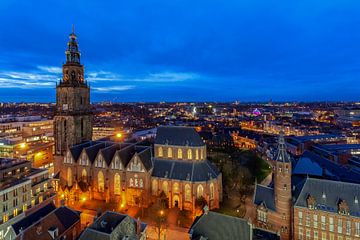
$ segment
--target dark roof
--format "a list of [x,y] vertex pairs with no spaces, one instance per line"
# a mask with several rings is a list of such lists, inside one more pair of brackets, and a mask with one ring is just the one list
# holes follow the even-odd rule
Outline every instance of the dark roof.
[[157,133],[155,141],[155,144],[167,145],[184,146],[204,146],[205,144],[198,133],[196,132],[194,128],[190,127],[170,126],[162,126],[157,129]]
[[269,187],[257,184],[255,187],[254,201],[253,199],[254,204],[258,205],[258,206],[263,204],[266,208],[272,210],[272,211],[276,211],[275,205],[274,190],[274,189]]
[[358,184],[336,181],[320,179],[311,178],[307,178],[295,203],[295,207],[307,207],[307,199],[309,195],[315,198],[316,202],[316,208],[323,211],[334,212],[338,212],[338,208],[339,200],[345,200],[349,208],[349,214],[353,216],[360,217],[360,206],[359,202],[360,194],[360,185]]
[[191,234],[191,239],[199,239],[201,236],[211,240],[238,239],[239,240],[249,240],[251,236],[251,226],[246,220],[210,211],[196,218],[194,222],[189,231],[190,236]]
[[269,232],[263,229],[253,229],[253,240],[280,240],[280,236],[274,233]]
[[80,212],[75,211],[67,207],[63,206],[57,208],[54,213],[56,213],[55,214],[61,223],[64,227],[66,229],[70,228],[71,226],[80,220]]
[[25,217],[19,221],[13,224],[12,227],[17,235],[19,234],[20,230],[20,229],[24,230],[26,229],[56,209],[55,205],[52,203],[50,203],[29,215]]
[[[135,227],[135,232],[130,232],[131,228],[125,228],[121,227],[121,228],[117,233],[117,239],[121,239],[125,236],[130,236],[133,240],[138,238],[133,238],[137,233],[137,221],[128,215],[115,212],[107,211],[94,221],[94,223],[84,230],[79,239],[90,240],[101,240],[110,239],[110,235],[116,227],[120,224],[126,219],[130,220],[130,221]],[[147,226],[148,225],[142,222],[140,224],[140,233],[144,232],[144,231]]]
[[143,165],[146,169],[148,171],[153,167],[152,154],[151,148],[147,147],[145,147],[138,155]]
[[301,157],[302,158],[308,158],[312,160],[310,161],[316,162],[321,168],[325,169],[326,176],[323,177],[329,178],[335,180],[339,180],[349,182],[360,183],[360,173],[349,168],[345,166],[340,165],[325,158],[313,152],[309,151],[305,151]]
[[211,163],[207,160],[203,161],[190,161],[166,159],[154,159],[154,169],[151,176],[162,178],[181,180],[187,181],[198,182],[206,181],[217,178],[220,173],[218,169]]

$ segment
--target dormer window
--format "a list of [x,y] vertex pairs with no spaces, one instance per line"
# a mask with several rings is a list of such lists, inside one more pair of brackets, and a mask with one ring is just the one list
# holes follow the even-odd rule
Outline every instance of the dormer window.
[[309,209],[315,209],[316,201],[314,197],[310,195],[309,195],[307,199],[307,205]]
[[338,209],[339,214],[348,215],[349,213],[349,207],[346,201],[344,200],[339,200]]

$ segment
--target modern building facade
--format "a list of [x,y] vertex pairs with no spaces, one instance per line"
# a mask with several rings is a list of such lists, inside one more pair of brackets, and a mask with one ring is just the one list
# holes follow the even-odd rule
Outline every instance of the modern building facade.
[[0,239],[15,239],[10,230],[11,225],[37,209],[43,205],[53,200],[55,195],[49,179],[49,174],[47,169],[37,169],[31,167],[31,162],[23,160],[13,159],[0,159],[0,217],[1,215],[0,224]]

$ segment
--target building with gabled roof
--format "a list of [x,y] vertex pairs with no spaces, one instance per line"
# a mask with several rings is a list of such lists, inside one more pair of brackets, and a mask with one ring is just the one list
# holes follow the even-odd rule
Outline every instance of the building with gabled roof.
[[80,236],[78,240],[116,240],[120,239],[137,240],[141,240],[146,239],[146,235],[147,225],[139,220],[136,220],[129,216],[125,214],[121,214],[116,212],[107,211],[96,219],[90,226],[86,228]]
[[[160,127],[157,133],[154,146],[154,157],[152,147],[140,145],[136,143],[121,143],[104,140],[91,141],[76,145],[68,149],[61,164],[60,173],[60,195],[71,201],[78,199],[95,199],[118,203],[123,206],[139,205],[146,207],[152,202],[163,192],[167,196],[170,207],[177,207],[181,209],[194,210],[196,199],[203,196],[211,209],[218,208],[222,197],[222,183],[221,174],[217,168],[206,159],[206,146],[193,128],[183,127]],[[184,133],[180,136],[175,134]]]
[[360,207],[359,203],[360,187],[354,174],[340,166],[335,167],[333,163],[312,152],[306,150],[303,155],[298,161],[293,170],[292,167],[292,160],[286,151],[282,137],[280,136],[277,156],[273,164],[273,183],[269,186],[256,185],[254,197],[253,201],[256,213],[256,217],[253,221],[256,227],[268,230],[279,234],[282,239],[356,239],[360,239]]

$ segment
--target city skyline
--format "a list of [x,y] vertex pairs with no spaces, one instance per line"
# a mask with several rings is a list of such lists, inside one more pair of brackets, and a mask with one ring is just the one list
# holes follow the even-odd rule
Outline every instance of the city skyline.
[[61,67],[65,60],[65,51],[72,24],[74,24],[86,73],[85,77],[92,89],[92,101],[138,102],[181,101],[275,101],[358,101],[360,70],[360,47],[359,43],[360,35],[355,29],[360,20],[357,11],[360,5],[355,1],[326,1],[294,3],[279,3],[269,2],[260,4],[230,1],[225,3],[200,1],[196,3],[164,2],[111,3],[104,6],[99,3],[84,1],[55,3],[51,8],[40,2],[36,7],[25,1],[16,2],[2,1],[0,8],[4,14],[0,18],[4,24],[0,31],[0,49],[2,53],[0,60],[0,102],[55,102],[55,84],[61,77]]

